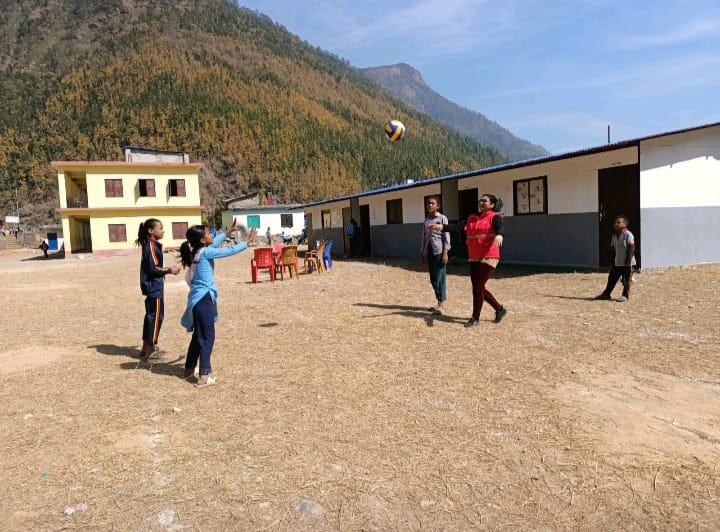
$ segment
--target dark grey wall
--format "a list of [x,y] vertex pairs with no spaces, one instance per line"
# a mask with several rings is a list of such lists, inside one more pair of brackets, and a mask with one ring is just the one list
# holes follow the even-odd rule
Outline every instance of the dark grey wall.
[[381,226],[371,226],[371,234],[372,256],[399,257],[407,257],[412,258],[420,256],[421,239],[423,223],[410,223],[406,224],[393,224]]
[[333,240],[331,251],[331,256],[341,256],[347,253],[344,248],[343,237],[344,233],[342,228],[334,228],[330,229],[313,229],[310,235],[308,244],[311,248],[315,246],[315,240]]
[[[576,214],[541,215],[535,216],[514,216],[505,218],[505,240],[501,253],[502,261],[535,264],[595,267],[599,265],[598,222],[597,213],[580,213]],[[422,223],[411,224],[376,226],[372,227],[373,256],[403,257],[414,258],[419,256],[422,230]]]
[[[505,238],[501,253],[502,261],[525,263],[555,265],[599,267],[599,225],[597,212],[587,213],[557,214],[551,215],[513,216],[505,218]],[[611,235],[607,235],[608,243]]]
[[642,264],[644,268],[653,268],[684,264],[696,264],[706,262],[720,262],[720,207],[695,207],[691,208],[659,208],[641,209],[642,237]]

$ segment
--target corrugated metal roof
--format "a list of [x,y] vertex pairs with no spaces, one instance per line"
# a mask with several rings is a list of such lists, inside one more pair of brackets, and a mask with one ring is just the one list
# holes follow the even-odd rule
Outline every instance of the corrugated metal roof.
[[383,187],[363,192],[305,204],[304,207],[308,207],[378,194],[396,190],[408,189],[419,186],[425,186],[447,180],[477,176],[491,173],[577,157],[610,151],[639,145],[640,142],[656,138],[672,135],[713,127],[720,126],[720,121],[707,124],[676,130],[646,136],[559,154],[538,157],[454,174]]

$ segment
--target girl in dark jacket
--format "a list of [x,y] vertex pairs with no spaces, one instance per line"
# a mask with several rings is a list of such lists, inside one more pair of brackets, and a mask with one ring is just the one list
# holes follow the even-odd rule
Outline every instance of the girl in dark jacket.
[[138,237],[134,244],[141,246],[140,286],[142,294],[146,296],[145,305],[145,315],[143,323],[141,358],[145,360],[163,360],[165,353],[159,350],[157,344],[160,330],[164,317],[164,276],[170,273],[177,275],[181,269],[177,266],[163,267],[163,249],[159,241],[164,237],[164,229],[161,220],[150,218],[139,225]]

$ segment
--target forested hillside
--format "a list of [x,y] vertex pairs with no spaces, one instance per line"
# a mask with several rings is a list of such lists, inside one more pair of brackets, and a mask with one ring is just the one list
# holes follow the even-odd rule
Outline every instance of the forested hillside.
[[[44,223],[56,219],[57,195],[56,173],[49,164],[52,160],[121,160],[123,144],[189,152],[191,160],[206,163],[201,173],[201,192],[206,216],[214,213],[224,198],[252,191],[272,190],[282,202],[304,202],[355,192],[381,185],[463,171],[503,161],[498,152],[454,132],[393,98],[341,59],[299,40],[266,17],[241,8],[228,0],[99,0],[0,0],[0,215],[14,213],[17,192],[22,218],[29,223]],[[409,130],[404,140],[391,144],[383,136],[383,126],[391,117],[402,120]]]

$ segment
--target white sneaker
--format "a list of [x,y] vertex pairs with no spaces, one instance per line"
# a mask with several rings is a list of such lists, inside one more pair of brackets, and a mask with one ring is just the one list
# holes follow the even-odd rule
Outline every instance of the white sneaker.
[[220,380],[218,378],[212,375],[203,375],[198,378],[197,386],[208,386],[217,384]]

